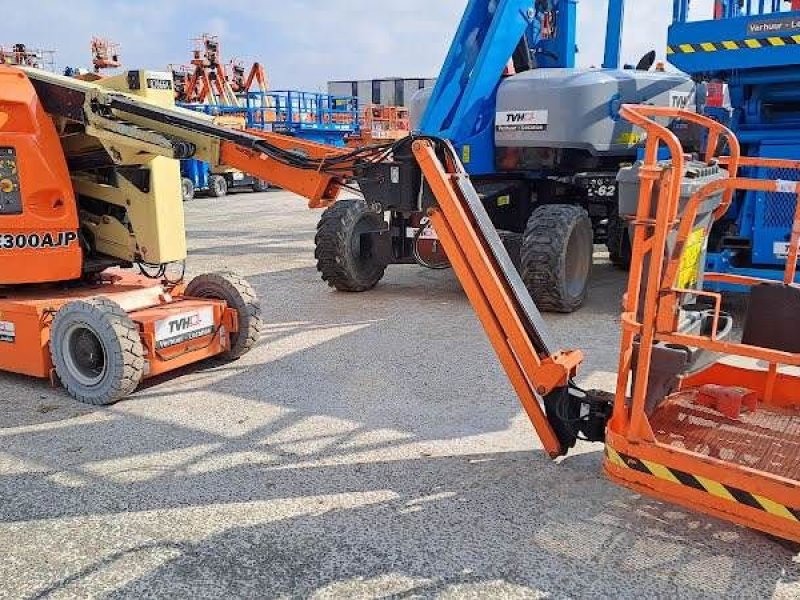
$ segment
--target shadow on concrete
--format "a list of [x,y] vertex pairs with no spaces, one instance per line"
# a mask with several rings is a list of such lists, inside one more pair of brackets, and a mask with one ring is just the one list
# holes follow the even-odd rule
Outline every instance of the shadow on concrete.
[[[772,597],[778,584],[798,581],[800,569],[778,545],[766,544],[754,533],[641,497],[613,486],[596,475],[600,453],[582,455],[556,465],[537,454],[509,453],[446,457],[423,457],[418,460],[305,468],[298,472],[282,469],[243,469],[198,476],[171,473],[147,484],[147,503],[137,486],[127,485],[84,498],[84,510],[138,510],[230,502],[226,484],[237,482],[236,502],[273,501],[279,504],[298,497],[313,505],[259,523],[228,527],[203,539],[130,545],[35,592],[31,597],[44,598],[123,560],[125,554],[169,549],[171,558],[110,594],[115,598],[195,596],[210,597],[310,597],[315,594],[342,597],[432,597],[451,591],[478,597],[527,592],[555,598]],[[72,504],[70,496],[84,492],[52,489],[46,496],[55,516]],[[175,477],[193,477],[182,489],[205,490],[202,497],[171,498]],[[115,496],[119,505],[105,507],[102,500]],[[343,496],[355,499],[344,507],[336,504]],[[759,542],[759,556],[747,550]]]
[[[520,414],[518,405],[452,274],[397,267],[374,292],[356,297],[327,291],[312,266],[250,276],[263,299],[268,327],[254,355],[227,365],[208,362],[150,383],[125,404],[105,409],[83,407],[39,382],[2,375],[0,387],[28,388],[34,396],[25,409],[0,411],[0,456],[29,466],[0,475],[0,521],[11,530],[50,521],[114,523],[130,518],[137,523],[163,519],[158,539],[125,543],[78,568],[61,570],[30,596],[44,599],[123,564],[130,555],[164,554],[169,557],[117,588],[112,597],[243,596],[433,597],[450,591],[480,597],[537,592],[552,597],[770,597],[783,584],[800,581],[800,571],[786,550],[756,533],[633,494],[602,479],[598,447],[555,464],[538,452],[502,452],[443,456],[425,445],[505,431]],[[605,341],[592,368],[614,370],[617,356],[597,329],[614,327],[625,276],[602,264],[597,269],[586,313],[546,319],[577,345],[585,334]],[[186,404],[214,396],[219,414],[197,415],[194,426],[157,411],[157,403],[173,400],[177,388]],[[223,405],[220,398],[244,403],[263,420],[254,424]],[[257,237],[249,236],[242,251],[256,251]],[[58,405],[36,413],[37,402]],[[312,419],[323,420],[322,426],[303,428]],[[192,534],[183,531],[190,513]]]

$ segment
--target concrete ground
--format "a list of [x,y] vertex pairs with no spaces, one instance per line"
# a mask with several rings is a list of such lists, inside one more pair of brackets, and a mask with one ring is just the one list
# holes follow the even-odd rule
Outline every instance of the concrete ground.
[[[201,366],[150,384],[129,400],[102,410],[78,404],[44,382],[0,374],[0,598],[147,597],[474,598],[594,598],[800,598],[800,566],[787,549],[759,534],[634,494],[607,481],[601,474],[601,446],[586,446],[556,465],[545,457],[453,274],[410,267],[392,267],[377,291],[362,295],[335,294],[320,282],[314,266],[312,241],[318,213],[306,210],[302,201],[284,192],[197,200],[188,206],[193,272],[228,268],[246,275],[259,291],[269,325],[257,350],[236,364]],[[612,390],[617,357],[619,300],[625,279],[599,258],[588,306],[575,315],[546,317],[563,346],[584,349],[588,357],[581,383]]]

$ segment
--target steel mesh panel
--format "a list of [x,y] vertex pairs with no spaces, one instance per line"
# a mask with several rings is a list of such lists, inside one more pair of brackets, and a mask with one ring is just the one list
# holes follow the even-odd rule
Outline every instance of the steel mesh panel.
[[[771,228],[790,228],[793,224],[797,198],[794,194],[770,192],[764,195],[766,202],[764,213],[763,226]],[[800,174],[797,170],[783,169],[767,169],[765,173],[765,179],[776,180],[800,181]]]

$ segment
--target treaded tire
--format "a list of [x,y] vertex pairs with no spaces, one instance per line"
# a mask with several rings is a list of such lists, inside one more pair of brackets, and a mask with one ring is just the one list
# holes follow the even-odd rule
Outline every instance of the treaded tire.
[[610,216],[608,221],[607,234],[607,240],[606,244],[609,251],[609,257],[612,264],[616,267],[628,271],[630,268],[632,253],[630,235],[626,221],[615,213]]
[[182,196],[183,202],[188,202],[194,199],[195,195],[195,188],[194,184],[192,180],[184,177],[181,181],[182,192]]
[[361,247],[361,233],[386,228],[383,215],[372,211],[363,199],[342,199],[324,211],[317,227],[315,256],[317,260],[317,268],[328,285],[342,292],[363,292],[374,288],[384,275],[387,264],[375,258],[368,247],[365,253]]
[[217,175],[213,175],[209,177],[208,186],[208,192],[211,197],[218,198],[226,196],[228,192],[228,187],[227,182],[223,176]]
[[593,231],[591,221],[583,208],[570,205],[545,205],[537,208],[529,218],[523,240],[520,274],[538,308],[543,311],[565,313],[570,313],[580,308],[586,298],[593,257]]
[[238,312],[238,319],[239,331],[231,334],[230,348],[218,358],[229,361],[236,360],[251,350],[258,341],[263,325],[260,303],[256,293],[250,284],[243,278],[233,272],[219,272],[199,275],[188,284],[184,293],[186,297],[222,300]]
[[267,182],[256,178],[256,182],[252,186],[253,192],[259,193],[268,191],[270,188],[270,184]]
[[[55,316],[50,329],[50,351],[55,370],[62,384],[72,397],[82,402],[95,405],[110,405],[128,396],[139,386],[144,374],[144,352],[138,327],[121,307],[107,298],[97,298],[70,302],[62,306]],[[81,351],[85,349],[102,350],[102,367],[95,363],[93,370],[79,363],[93,360],[99,353]]]

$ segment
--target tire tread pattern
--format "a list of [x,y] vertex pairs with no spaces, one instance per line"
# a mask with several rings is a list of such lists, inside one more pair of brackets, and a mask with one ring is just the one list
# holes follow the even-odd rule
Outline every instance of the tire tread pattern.
[[353,259],[351,249],[351,237],[354,229],[361,219],[375,217],[377,226],[382,220],[382,216],[369,210],[367,203],[361,199],[344,199],[338,201],[324,212],[317,226],[315,257],[317,261],[317,268],[323,279],[331,287],[344,292],[363,292],[374,288],[385,274],[386,265],[375,261],[366,269],[360,268]]
[[114,369],[113,380],[103,394],[95,396],[87,395],[82,387],[65,376],[66,364],[60,355],[58,340],[51,340],[51,355],[59,378],[67,391],[76,399],[87,404],[100,405],[112,404],[132,394],[139,385],[144,375],[145,362],[143,345],[138,327],[119,305],[104,296],[66,304],[56,315],[51,328],[51,334],[58,336],[61,321],[75,318],[75,313],[82,313],[101,318],[106,323],[104,333],[112,335],[118,345],[117,349],[111,348],[113,355],[107,358],[109,368]]
[[239,332],[231,336],[231,346],[222,356],[223,360],[230,361],[238,359],[250,351],[257,343],[263,329],[263,323],[261,307],[256,293],[252,287],[246,279],[233,272],[226,271],[198,275],[188,285],[184,294],[189,297],[206,298],[225,300],[230,307],[237,311],[239,318]]
[[208,188],[208,194],[214,198],[221,198],[227,195],[228,191],[228,186],[225,177],[218,175],[212,175],[209,177]]
[[569,238],[578,227],[589,228],[590,239],[594,236],[591,232],[592,225],[587,213],[582,207],[571,205],[544,205],[535,209],[528,222],[523,240],[521,266],[520,274],[533,299],[539,310],[547,312],[570,313],[578,309],[586,298],[586,288],[579,297],[569,297],[563,275],[565,271],[566,253]]

